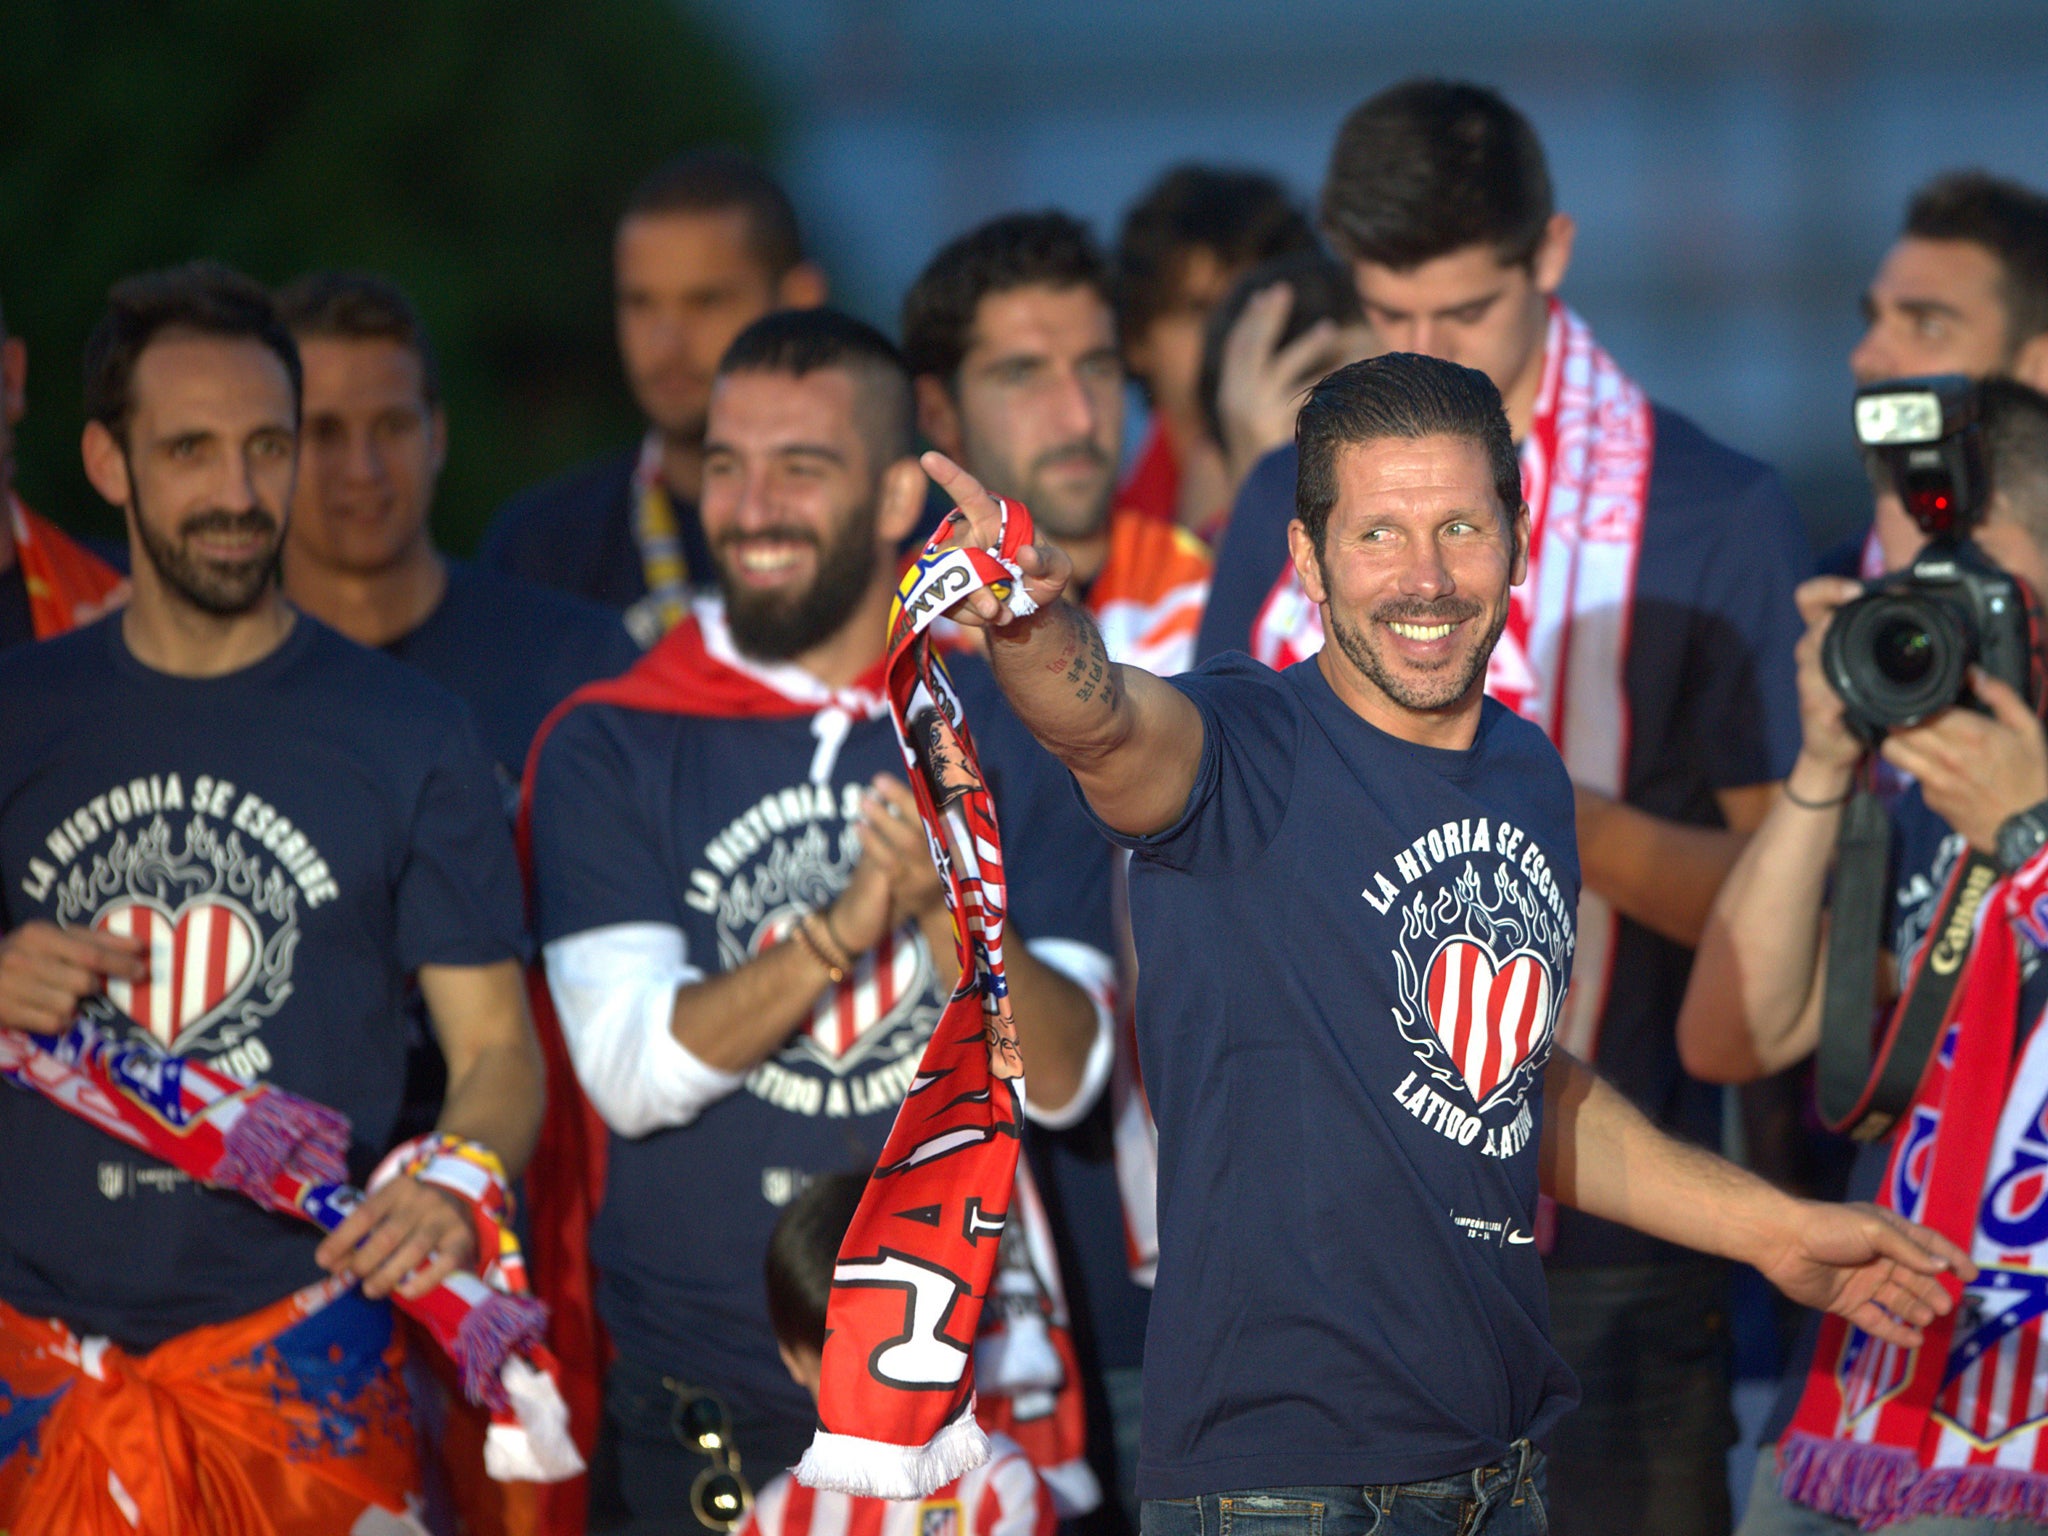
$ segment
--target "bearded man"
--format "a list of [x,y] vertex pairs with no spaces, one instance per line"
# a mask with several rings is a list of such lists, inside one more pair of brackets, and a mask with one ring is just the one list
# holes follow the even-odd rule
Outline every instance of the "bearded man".
[[[831,310],[770,314],[742,332],[722,359],[710,394],[701,512],[720,587],[623,679],[580,693],[538,746],[529,777],[536,920],[550,991],[578,1081],[606,1127],[603,1202],[591,1234],[599,1312],[618,1353],[606,1381],[592,1527],[637,1519],[636,1531],[698,1530],[689,1492],[708,1463],[672,1430],[676,1414],[711,1414],[755,1478],[794,1464],[811,1437],[816,1409],[784,1369],[762,1291],[761,1266],[779,1212],[815,1177],[873,1165],[957,976],[952,922],[903,770],[880,674],[899,549],[922,513],[925,481],[912,454],[913,390],[900,354],[873,328]],[[1010,949],[1008,972],[1036,1122],[1061,1127],[1087,1113],[1110,1072],[1109,850],[1083,820],[1056,765],[1008,716],[982,665],[964,657],[953,668],[1009,839],[1010,919],[1027,943]]]

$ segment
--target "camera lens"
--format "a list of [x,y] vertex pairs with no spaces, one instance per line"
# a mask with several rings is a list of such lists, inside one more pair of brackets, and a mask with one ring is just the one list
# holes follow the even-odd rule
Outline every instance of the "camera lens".
[[1873,592],[1838,609],[1824,640],[1822,662],[1831,687],[1843,701],[1851,726],[1867,740],[1876,740],[1889,730],[1913,725],[1956,702],[1963,694],[1968,666],[1975,657],[1974,628],[1966,611],[1953,601],[1922,586]]
[[1870,638],[1870,654],[1876,669],[1889,681],[1900,688],[1911,689],[1924,682],[1932,671],[1936,660],[1935,640],[1925,627],[1914,619],[1903,615],[1892,615],[1880,626]]

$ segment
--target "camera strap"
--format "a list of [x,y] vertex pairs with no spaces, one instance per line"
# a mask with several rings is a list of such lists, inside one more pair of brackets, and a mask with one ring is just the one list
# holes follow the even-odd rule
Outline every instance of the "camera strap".
[[1860,785],[1846,806],[1838,838],[1816,1081],[1819,1112],[1829,1128],[1862,1141],[1883,1136],[1914,1096],[1960,981],[1978,906],[2000,873],[1993,860],[1967,847],[1942,892],[1904,992],[1879,1034],[1871,1028],[1878,955],[1889,887],[1890,820],[1882,804],[1868,788]]

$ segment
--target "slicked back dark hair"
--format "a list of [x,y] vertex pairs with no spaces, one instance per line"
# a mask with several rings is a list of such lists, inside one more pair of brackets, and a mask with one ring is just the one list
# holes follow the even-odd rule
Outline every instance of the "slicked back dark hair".
[[399,286],[376,274],[356,271],[322,271],[301,276],[279,292],[276,300],[282,317],[296,339],[321,338],[358,341],[379,340],[394,342],[413,354],[420,366],[423,398],[429,408],[438,404],[441,397],[437,358],[421,317]]
[[1218,403],[1223,351],[1230,332],[1255,294],[1277,283],[1288,283],[1294,298],[1276,345],[1283,347],[1325,319],[1343,327],[1362,323],[1362,307],[1350,272],[1318,247],[1299,251],[1264,262],[1243,274],[1210,314],[1206,323],[1198,395],[1207,429],[1219,445],[1224,439]]
[[2038,546],[2048,553],[2048,396],[2011,378],[1997,377],[1983,381],[1979,386],[1982,425],[1991,490],[2006,515],[2025,527]]
[[828,1299],[837,1256],[867,1183],[866,1173],[848,1172],[818,1177],[793,1199],[778,1218],[769,1241],[764,1266],[769,1315],[777,1341],[787,1348],[806,1348],[822,1353],[825,1341]]
[[1442,359],[1411,353],[1390,353],[1341,367],[1313,387],[1298,416],[1296,427],[1298,458],[1296,509],[1320,558],[1324,549],[1329,517],[1337,497],[1336,461],[1344,448],[1384,440],[1410,440],[1443,435],[1471,440],[1485,451],[1505,526],[1511,527],[1522,501],[1520,465],[1500,395],[1485,373]]
[[101,423],[124,445],[133,405],[132,382],[135,365],[146,347],[163,332],[174,331],[226,339],[249,339],[264,345],[278,357],[290,379],[295,419],[302,399],[302,373],[297,347],[268,292],[254,280],[213,261],[196,261],[186,265],[132,276],[115,283],[108,293],[108,308],[88,337],[83,351],[84,407],[87,418]]
[[750,156],[729,147],[707,147],[686,152],[662,164],[636,187],[622,215],[621,223],[632,218],[738,210],[746,214],[750,252],[776,282],[805,259],[796,212],[784,188]]
[[751,323],[732,342],[717,367],[720,378],[738,373],[778,373],[800,378],[819,370],[836,369],[848,373],[855,383],[861,423],[877,473],[888,464],[915,451],[915,409],[911,378],[902,355],[881,331],[835,308],[775,311]]
[[1127,342],[1138,337],[1172,305],[1188,257],[1196,250],[1207,250],[1227,269],[1243,268],[1294,251],[1314,248],[1316,239],[1308,220],[1279,180],[1261,172],[1185,164],[1166,172],[1127,213],[1118,241],[1116,255],[1117,307],[1120,327]]
[[1974,242],[1989,251],[2000,264],[2002,297],[2007,311],[2008,348],[2013,349],[2048,329],[2048,198],[2017,183],[1972,170],[1944,174],[1918,191],[1908,206],[1904,234],[1924,239]]
[[1340,128],[1323,189],[1320,214],[1325,233],[1341,256],[1402,271],[1475,244],[1490,246],[1507,265],[1531,263],[1554,211],[1552,186],[1541,144],[1527,119],[1496,92],[1473,84],[1416,78],[1385,90],[1355,109]]
[[1085,224],[1061,211],[1047,211],[1003,216],[967,232],[942,248],[910,287],[903,302],[901,331],[905,358],[914,376],[936,375],[951,389],[969,347],[980,303],[988,296],[1035,285],[1057,290],[1090,287],[1112,308],[1116,299],[1107,262]]

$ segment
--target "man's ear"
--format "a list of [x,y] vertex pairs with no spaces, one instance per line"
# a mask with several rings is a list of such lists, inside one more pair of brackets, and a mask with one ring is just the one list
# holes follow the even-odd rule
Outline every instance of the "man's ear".
[[2037,390],[2048,392],[2048,331],[2044,331],[2023,342],[2016,352],[2009,373],[2014,379]]
[[1511,524],[1512,547],[1510,581],[1511,586],[1521,585],[1527,577],[1529,548],[1532,529],[1532,516],[1528,505],[1525,501],[1520,503]]
[[121,444],[103,423],[94,420],[87,423],[83,432],[81,446],[83,463],[87,478],[101,497],[115,507],[125,509],[132,501],[132,488],[127,460]]
[[951,391],[939,376],[925,373],[914,380],[919,429],[935,448],[964,467],[964,432],[959,406]]
[[8,337],[0,341],[0,419],[10,426],[19,422],[25,413],[27,358],[25,342],[20,337]]
[[1290,557],[1297,577],[1310,600],[1320,606],[1328,602],[1328,593],[1321,561],[1309,532],[1301,519],[1295,518],[1289,522],[1288,533]]
[[903,457],[884,468],[877,507],[877,535],[892,546],[899,544],[916,528],[926,503],[927,478],[916,458]]
[[1569,214],[1559,212],[1552,215],[1531,261],[1533,286],[1546,297],[1554,295],[1561,287],[1570,264],[1575,237],[1575,223]]
[[827,281],[821,268],[806,260],[791,268],[777,283],[776,294],[779,309],[808,309],[820,307],[826,302],[828,291]]

